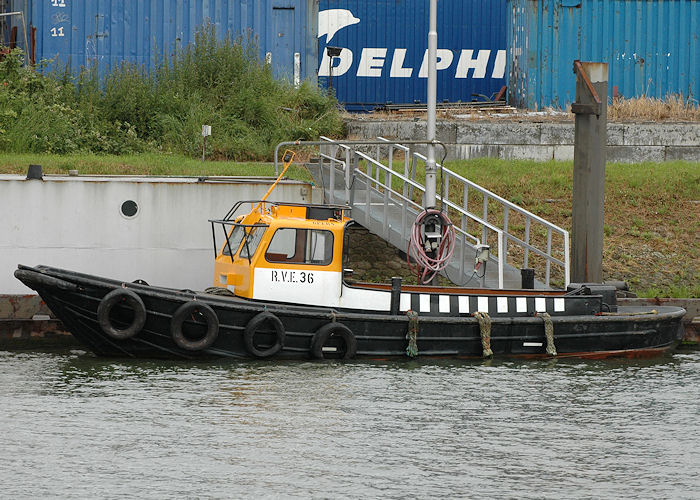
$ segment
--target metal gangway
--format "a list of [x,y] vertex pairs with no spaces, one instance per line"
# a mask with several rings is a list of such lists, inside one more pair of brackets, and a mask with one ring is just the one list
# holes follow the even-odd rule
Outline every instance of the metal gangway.
[[[457,285],[484,286],[491,288],[521,288],[521,268],[535,269],[535,288],[565,288],[569,283],[569,233],[563,229],[474,183],[453,171],[438,164],[442,173],[437,195],[438,206],[447,212],[453,223],[457,240],[452,260],[442,274]],[[365,145],[352,141],[344,142],[322,137],[318,159],[307,164],[317,184],[323,187],[325,203],[346,203],[352,206],[352,217],[369,230],[403,251],[407,251],[413,223],[423,208],[424,185],[418,180],[427,158],[416,150],[418,145],[408,145],[382,138]],[[483,278],[474,272],[475,247],[482,244],[490,245],[490,255]]]

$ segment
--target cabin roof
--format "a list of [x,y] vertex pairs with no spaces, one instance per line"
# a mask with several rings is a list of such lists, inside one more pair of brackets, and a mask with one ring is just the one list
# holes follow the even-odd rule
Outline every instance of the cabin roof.
[[260,220],[269,223],[274,223],[274,221],[287,221],[304,222],[304,225],[318,223],[335,225],[336,224],[344,225],[351,219],[345,215],[350,208],[344,205],[289,203],[272,203],[268,209],[262,211]]

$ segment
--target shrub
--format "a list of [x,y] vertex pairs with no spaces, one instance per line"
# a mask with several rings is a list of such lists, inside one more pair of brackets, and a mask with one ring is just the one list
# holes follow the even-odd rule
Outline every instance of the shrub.
[[322,135],[337,136],[343,134],[343,124],[335,99],[306,82],[295,89],[289,82],[274,80],[270,67],[258,59],[255,41],[252,37],[218,40],[214,25],[207,25],[197,32],[193,43],[158,61],[152,71],[136,64],[124,63],[115,68],[100,82],[95,68],[85,68],[75,78],[64,68],[44,75],[24,66],[22,51],[14,50],[0,62],[0,150],[13,152],[52,153],[84,152],[122,154],[148,150],[173,152],[196,156],[201,154],[201,125],[211,125],[213,132],[208,149],[210,156],[223,159],[248,160],[270,160],[277,143],[286,140],[310,140]]

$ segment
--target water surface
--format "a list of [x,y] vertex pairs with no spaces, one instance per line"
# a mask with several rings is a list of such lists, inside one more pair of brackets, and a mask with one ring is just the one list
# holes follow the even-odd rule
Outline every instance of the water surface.
[[247,497],[352,498],[459,497],[574,498],[697,498],[700,484],[700,352],[681,353],[651,361],[584,361],[578,360],[465,362],[421,361],[342,363],[322,362],[231,362],[197,363],[98,359],[81,351],[0,353],[0,498],[224,498]]

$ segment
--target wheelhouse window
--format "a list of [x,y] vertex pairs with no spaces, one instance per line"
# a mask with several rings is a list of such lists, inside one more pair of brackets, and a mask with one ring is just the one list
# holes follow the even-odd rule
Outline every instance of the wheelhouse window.
[[265,257],[268,262],[275,263],[321,265],[329,265],[333,259],[333,232],[322,230],[287,228],[279,228],[275,233],[267,249]]
[[222,254],[228,256],[235,255],[242,241],[245,234],[245,229],[241,226],[235,226],[233,230],[228,238],[228,242],[224,246]]
[[248,259],[252,257],[255,253],[264,233],[268,227],[256,226],[248,228],[247,236],[244,238],[242,247],[239,256]]

